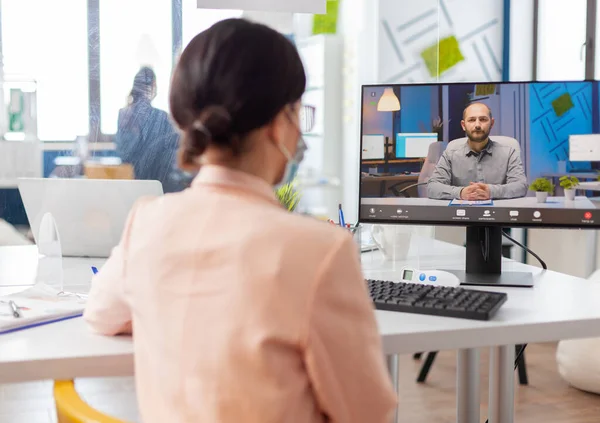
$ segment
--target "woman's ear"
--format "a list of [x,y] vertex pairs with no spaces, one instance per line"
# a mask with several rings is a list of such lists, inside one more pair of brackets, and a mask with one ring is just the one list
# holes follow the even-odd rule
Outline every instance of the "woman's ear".
[[286,122],[284,115],[285,111],[280,111],[266,127],[268,139],[276,146],[280,145],[285,139]]

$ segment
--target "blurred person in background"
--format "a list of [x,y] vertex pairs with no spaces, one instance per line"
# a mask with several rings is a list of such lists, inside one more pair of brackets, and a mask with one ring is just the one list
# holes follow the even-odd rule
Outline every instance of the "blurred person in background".
[[176,156],[179,140],[179,133],[172,124],[166,112],[152,106],[151,102],[156,96],[157,89],[156,82],[156,75],[150,67],[142,67],[135,75],[127,106],[119,111],[117,132],[115,141],[118,155],[124,163],[129,163],[133,165],[135,178],[145,180],[157,180],[162,182],[164,192],[172,192],[179,191],[187,186],[185,174],[176,168]]

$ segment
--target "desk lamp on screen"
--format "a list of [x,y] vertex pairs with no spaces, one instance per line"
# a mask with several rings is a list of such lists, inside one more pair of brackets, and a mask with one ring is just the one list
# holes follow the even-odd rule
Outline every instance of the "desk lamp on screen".
[[[529,188],[534,180],[543,178],[557,186],[556,171],[559,163],[572,160],[600,161],[600,123],[592,117],[600,115],[600,102],[596,101],[599,85],[597,81],[558,81],[554,82],[510,82],[495,84],[457,83],[450,84],[370,85],[362,87],[361,135],[369,133],[396,134],[396,156],[407,151],[406,144],[433,136],[418,128],[418,122],[427,122],[438,116],[451,123],[443,130],[447,138],[440,143],[441,159],[426,158],[419,173],[418,191],[407,197],[404,190],[402,197],[390,190],[369,190],[368,179],[363,183],[369,163],[360,162],[359,221],[365,223],[409,224],[461,226],[466,227],[466,256],[465,271],[453,271],[465,285],[533,286],[532,273],[516,272],[502,272],[502,229],[514,227],[600,229],[600,212],[584,191],[573,200],[566,198],[561,190],[552,191],[545,202],[540,202]],[[382,111],[367,99],[374,94],[402,99],[402,112]],[[394,173],[403,174],[405,164],[400,161],[389,169]],[[403,140],[405,145],[404,152],[398,152]],[[392,100],[381,100],[384,104]]]

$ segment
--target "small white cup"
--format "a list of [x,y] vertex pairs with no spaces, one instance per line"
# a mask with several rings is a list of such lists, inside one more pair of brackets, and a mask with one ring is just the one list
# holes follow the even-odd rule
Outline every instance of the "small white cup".
[[412,233],[413,229],[411,226],[399,225],[374,225],[372,229],[372,239],[382,253],[385,259],[391,261],[402,260],[407,258],[410,247]]

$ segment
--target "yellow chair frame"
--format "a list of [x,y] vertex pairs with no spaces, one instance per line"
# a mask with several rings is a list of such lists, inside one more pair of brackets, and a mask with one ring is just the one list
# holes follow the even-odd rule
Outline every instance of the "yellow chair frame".
[[53,392],[57,415],[58,423],[127,423],[104,414],[93,408],[89,405],[80,397],[75,388],[73,380],[67,380],[54,382]]

